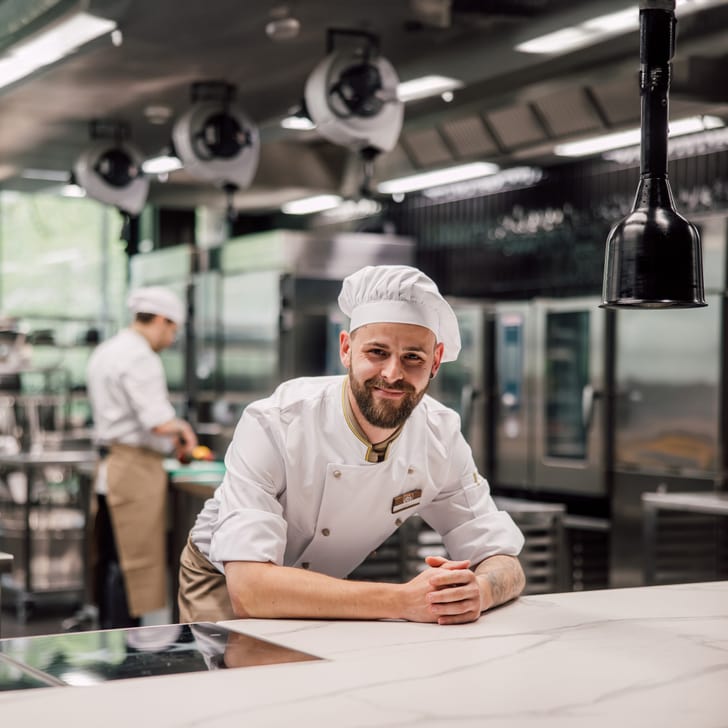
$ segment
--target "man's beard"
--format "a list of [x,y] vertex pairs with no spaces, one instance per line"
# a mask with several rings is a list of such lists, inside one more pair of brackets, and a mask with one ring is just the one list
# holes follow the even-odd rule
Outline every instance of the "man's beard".
[[[388,429],[397,428],[403,424],[423,397],[428,386],[418,393],[411,384],[401,381],[394,383],[387,383],[375,377],[360,383],[354,376],[351,369],[349,375],[350,387],[360,411],[368,423],[376,427]],[[405,393],[402,397],[396,400],[381,399],[375,400],[373,393],[374,388],[401,391]]]

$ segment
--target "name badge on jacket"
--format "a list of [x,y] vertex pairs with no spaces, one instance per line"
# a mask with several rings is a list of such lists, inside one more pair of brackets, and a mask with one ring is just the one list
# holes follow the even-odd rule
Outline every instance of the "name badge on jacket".
[[413,489],[394,497],[392,501],[391,512],[394,513],[411,508],[419,504],[421,499],[422,493],[422,489]]

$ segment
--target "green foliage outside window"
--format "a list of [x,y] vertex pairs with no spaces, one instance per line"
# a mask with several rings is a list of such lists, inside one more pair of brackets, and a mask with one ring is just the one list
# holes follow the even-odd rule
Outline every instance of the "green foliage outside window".
[[74,390],[85,387],[85,367],[96,331],[103,339],[128,322],[124,303],[127,285],[127,259],[123,241],[119,240],[122,220],[117,210],[88,199],[66,198],[49,194],[32,195],[6,191],[0,193],[0,316],[15,318],[30,344],[30,367],[34,370],[54,370],[54,377],[38,376],[32,372],[24,375],[23,390],[27,391],[46,386],[52,381],[66,381]]

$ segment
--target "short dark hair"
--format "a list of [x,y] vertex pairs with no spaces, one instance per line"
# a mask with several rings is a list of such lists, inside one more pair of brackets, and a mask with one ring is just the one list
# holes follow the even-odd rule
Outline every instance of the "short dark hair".
[[148,313],[140,312],[135,313],[135,320],[140,323],[145,323],[143,324],[149,323],[155,318],[157,314]]

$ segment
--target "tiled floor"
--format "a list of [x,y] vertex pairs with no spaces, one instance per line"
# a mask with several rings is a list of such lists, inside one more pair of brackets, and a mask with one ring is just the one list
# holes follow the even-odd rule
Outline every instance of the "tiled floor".
[[73,616],[73,610],[69,607],[62,608],[56,607],[47,607],[41,610],[37,610],[23,623],[17,619],[16,610],[9,605],[4,605],[0,617],[0,638],[4,638],[58,633],[63,632],[63,621]]
[[[97,629],[97,615],[94,607],[88,606],[79,611],[76,604],[35,605],[25,621],[20,619],[11,601],[6,599],[0,612],[0,638],[31,636],[47,634],[55,634],[67,631],[82,631],[92,629]],[[174,622],[170,606],[144,615],[141,619],[141,626],[148,626],[168,624]]]

